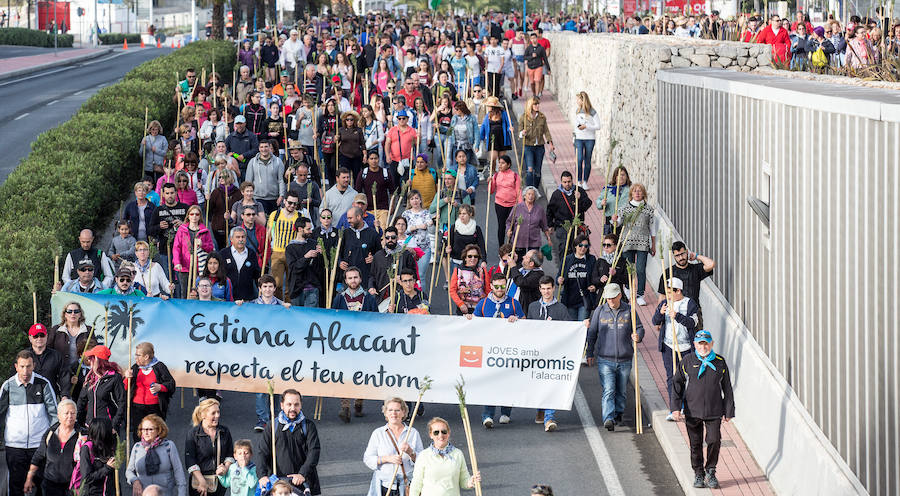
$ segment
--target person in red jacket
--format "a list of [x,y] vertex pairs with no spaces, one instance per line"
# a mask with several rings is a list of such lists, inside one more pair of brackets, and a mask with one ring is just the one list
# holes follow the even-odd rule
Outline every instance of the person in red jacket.
[[791,24],[791,32],[796,34],[797,30],[797,26],[800,24],[804,24],[806,27],[806,33],[812,33],[814,27],[809,21],[808,16],[801,12],[797,12],[796,16],[796,20]]
[[759,20],[756,16],[749,18],[747,29],[745,29],[741,36],[741,41],[747,43],[751,43],[756,42],[760,33],[759,26]]
[[780,17],[777,15],[772,15],[769,20],[769,25],[762,30],[757,38],[757,43],[772,45],[772,53],[773,61],[783,63],[789,61],[789,48],[791,44],[788,31],[781,27]]

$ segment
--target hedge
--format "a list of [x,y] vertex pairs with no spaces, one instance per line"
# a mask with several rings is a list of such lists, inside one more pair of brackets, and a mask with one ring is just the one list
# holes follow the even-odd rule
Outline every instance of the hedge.
[[121,45],[126,38],[129,43],[139,44],[141,40],[141,34],[110,33],[100,34],[98,38],[101,45]]
[[[228,41],[204,41],[190,44],[167,55],[147,62],[130,71],[121,82],[103,89],[90,98],[70,120],[38,136],[31,146],[31,152],[0,187],[0,283],[0,363],[11,363],[13,355],[27,344],[24,334],[32,323],[31,285],[37,289],[40,321],[50,325],[49,300],[53,278],[54,254],[59,253],[61,266],[67,252],[76,246],[78,233],[84,227],[101,227],[142,174],[139,146],[143,134],[145,106],[149,108],[149,120],[160,120],[166,131],[172,131],[176,110],[172,97],[175,85],[174,74],[177,70],[182,77],[188,67],[211,70],[214,53],[216,69],[222,73],[233,68],[236,62],[234,46]],[[158,73],[146,78],[150,68]]]
[[[39,47],[54,47],[54,35],[48,33],[44,31],[22,28],[0,28],[0,45],[34,46]],[[59,47],[69,48],[73,46],[73,35],[63,34],[59,34],[57,42]]]

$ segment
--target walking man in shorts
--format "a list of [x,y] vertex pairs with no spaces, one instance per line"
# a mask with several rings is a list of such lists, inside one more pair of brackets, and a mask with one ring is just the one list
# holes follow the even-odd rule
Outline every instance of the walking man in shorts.
[[546,63],[549,68],[549,63],[545,49],[538,43],[537,34],[533,32],[530,35],[530,45],[526,47],[524,55],[526,64],[526,81],[529,84],[534,95],[540,97],[543,91],[544,83],[544,79],[543,68]]

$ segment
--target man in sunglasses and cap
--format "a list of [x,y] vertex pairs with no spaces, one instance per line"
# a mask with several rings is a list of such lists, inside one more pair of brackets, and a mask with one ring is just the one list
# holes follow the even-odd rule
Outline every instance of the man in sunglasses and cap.
[[644,329],[639,319],[634,327],[631,318],[631,307],[623,300],[621,288],[618,283],[608,283],[604,288],[602,295],[602,303],[596,308],[587,324],[588,328],[586,357],[588,366],[592,366],[597,362],[600,379],[603,386],[602,411],[605,427],[612,432],[617,424],[623,424],[622,418],[626,405],[627,384],[633,363],[634,347],[633,342],[640,342],[644,335]]
[[123,265],[117,271],[114,284],[110,288],[100,291],[99,294],[130,296],[138,296],[143,297],[145,296],[145,292],[136,287],[132,270],[128,267]]
[[[735,415],[735,405],[729,370],[724,358],[713,351],[713,341],[710,331],[700,330],[694,336],[694,352],[683,357],[674,379],[675,404],[682,405],[683,410],[674,412],[677,420],[684,419],[689,439],[692,467],[695,473],[694,487],[720,488],[715,474],[721,443],[721,421],[729,422]],[[707,448],[705,465],[703,455],[704,429]]]
[[83,259],[77,263],[76,268],[77,278],[71,280],[63,285],[60,290],[64,292],[83,293],[98,293],[104,289],[102,282],[95,276],[95,267],[93,262],[88,259]]

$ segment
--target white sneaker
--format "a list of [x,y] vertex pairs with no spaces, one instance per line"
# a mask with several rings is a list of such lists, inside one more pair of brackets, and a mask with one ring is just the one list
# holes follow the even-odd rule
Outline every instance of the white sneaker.
[[643,296],[639,296],[636,301],[639,306],[646,306],[647,304]]
[[675,418],[672,412],[670,412],[666,417],[666,421],[674,422],[675,420]]
[[483,420],[483,425],[485,429],[491,429],[493,426],[493,421],[491,418],[487,418]]
[[506,415],[501,415],[499,418],[499,423],[502,424],[509,424],[510,420],[510,417]]
[[586,191],[588,191],[591,189],[588,184],[587,182],[583,182],[582,185],[582,189]]

